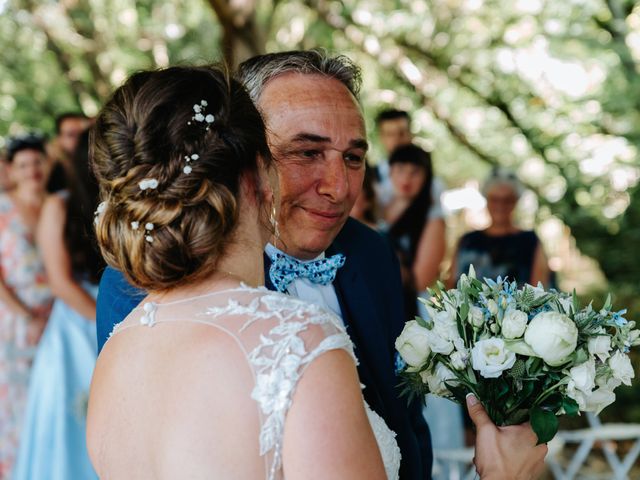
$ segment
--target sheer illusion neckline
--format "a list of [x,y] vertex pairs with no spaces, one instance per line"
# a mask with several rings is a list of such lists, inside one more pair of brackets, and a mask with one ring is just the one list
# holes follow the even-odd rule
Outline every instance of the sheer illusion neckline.
[[252,287],[241,281],[238,286],[226,288],[206,293],[164,302],[158,302],[151,300],[144,300],[131,311],[134,311],[142,309],[144,304],[150,303],[158,307],[174,305],[226,293],[242,291],[243,292],[271,292],[264,286]]

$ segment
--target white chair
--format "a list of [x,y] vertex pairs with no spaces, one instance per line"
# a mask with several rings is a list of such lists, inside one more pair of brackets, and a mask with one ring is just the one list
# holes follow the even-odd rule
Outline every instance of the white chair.
[[[613,476],[606,477],[615,480],[627,480],[629,472],[640,455],[640,424],[602,424],[597,416],[588,413],[587,418],[591,428],[559,432],[556,437],[563,447],[569,444],[577,444],[578,448],[564,470],[560,464],[556,455],[548,455],[547,462],[556,480],[572,480],[576,478],[581,468],[587,459],[597,441],[601,445],[602,451],[611,469]],[[615,452],[613,441],[634,441],[635,441],[626,456],[621,460]],[[579,478],[585,478],[582,474]]]

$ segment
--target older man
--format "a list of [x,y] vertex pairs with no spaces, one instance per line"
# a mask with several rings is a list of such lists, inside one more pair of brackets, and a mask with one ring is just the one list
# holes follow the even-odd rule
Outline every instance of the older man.
[[[407,407],[406,400],[398,398],[397,379],[394,372],[394,341],[403,328],[404,316],[399,270],[395,256],[386,243],[378,234],[348,217],[349,213],[360,191],[364,175],[367,146],[365,125],[357,99],[360,79],[358,68],[345,57],[329,57],[315,50],[262,55],[249,60],[240,66],[239,77],[264,115],[271,149],[278,167],[280,199],[277,218],[279,236],[265,248],[265,279],[268,288],[289,293],[333,311],[343,320],[352,339],[359,362],[358,369],[366,400],[396,434],[402,454],[401,479],[430,478],[431,456],[429,433],[418,404]],[[118,272],[108,269],[102,279],[98,304],[98,327],[99,345],[103,344],[113,325],[123,319],[143,296],[134,292]]]

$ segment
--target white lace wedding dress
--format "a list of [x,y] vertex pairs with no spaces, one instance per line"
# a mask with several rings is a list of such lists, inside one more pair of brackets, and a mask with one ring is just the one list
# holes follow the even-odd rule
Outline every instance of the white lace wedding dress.
[[[138,307],[121,323],[114,328],[113,335],[132,327],[147,328],[166,322],[195,322],[212,326],[225,332],[232,337],[243,352],[255,378],[251,395],[259,411],[260,424],[258,441],[260,454],[265,458],[265,476],[268,480],[283,479],[282,450],[285,419],[292,402],[296,387],[306,368],[319,356],[332,349],[344,349],[355,359],[353,346],[339,319],[316,306],[295,298],[261,288],[255,289],[243,285],[237,288],[213,293],[185,300],[161,304],[147,303]],[[380,449],[388,478],[392,480],[398,479],[400,452],[393,432],[388,428],[383,419],[365,404],[367,414]]]

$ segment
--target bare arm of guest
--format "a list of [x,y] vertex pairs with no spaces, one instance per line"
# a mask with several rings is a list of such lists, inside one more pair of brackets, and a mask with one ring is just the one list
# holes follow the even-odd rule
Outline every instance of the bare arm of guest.
[[428,221],[423,229],[418,246],[413,267],[414,286],[417,291],[422,291],[429,287],[433,286],[439,277],[440,271],[440,266],[445,254],[446,249],[445,234],[446,226],[443,218],[436,218]]
[[52,195],[44,203],[37,234],[38,245],[42,254],[51,289],[54,295],[85,318],[95,320],[96,312],[96,303],[90,294],[85,291],[73,276],[70,256],[65,243],[64,234],[66,215],[66,209],[65,200],[57,195]]
[[531,276],[529,283],[534,286],[541,282],[546,287],[548,287],[550,282],[550,271],[545,253],[540,242],[539,241],[534,254],[534,258],[532,267]]

